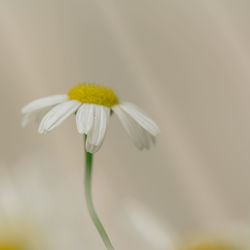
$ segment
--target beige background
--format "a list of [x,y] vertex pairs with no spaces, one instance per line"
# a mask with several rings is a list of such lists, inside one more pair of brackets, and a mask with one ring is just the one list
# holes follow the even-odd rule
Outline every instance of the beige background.
[[[135,0],[131,1],[113,0],[34,1],[0,0],[0,94],[1,130],[0,155],[2,164],[9,167],[26,165],[24,159],[32,159],[35,168],[46,166],[52,173],[56,172],[59,189],[67,190],[60,201],[61,227],[79,239],[74,249],[82,249],[83,244],[88,249],[104,249],[89,219],[83,202],[82,183],[83,159],[82,140],[76,131],[73,117],[45,137],[38,135],[35,124],[24,130],[20,128],[20,108],[31,100],[50,95],[64,93],[75,84],[84,81],[95,82],[113,87],[120,99],[137,103],[157,122],[161,130],[157,145],[150,151],[140,152],[134,147],[117,119],[113,117],[103,148],[96,154],[94,176],[94,198],[100,215],[118,249],[153,249],[121,222],[123,215],[122,210],[129,197],[136,199],[147,207],[178,234],[226,223],[232,220],[247,220],[250,206],[249,192],[250,106],[249,64],[250,60],[249,1],[217,0]],[[71,211],[80,216],[71,220]],[[52,187],[51,195],[58,199]]]

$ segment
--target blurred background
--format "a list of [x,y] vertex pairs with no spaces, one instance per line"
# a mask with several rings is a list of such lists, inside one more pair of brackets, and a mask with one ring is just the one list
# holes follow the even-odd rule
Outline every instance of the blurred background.
[[[21,117],[20,108],[34,99],[46,96],[65,93],[73,86],[83,81],[94,82],[112,87],[121,100],[133,102],[145,110],[157,123],[161,130],[156,146],[149,151],[140,152],[132,144],[116,117],[113,117],[103,147],[95,156],[93,182],[93,193],[95,205],[116,249],[168,249],[163,239],[180,239],[191,233],[231,225],[246,224],[249,218],[250,201],[249,197],[250,185],[249,151],[250,147],[250,83],[250,29],[250,2],[246,0],[156,0],[135,0],[131,1],[115,0],[55,0],[51,1],[17,0],[0,0],[0,110],[1,114],[0,139],[0,233],[6,221],[14,238],[25,231],[25,238],[36,237],[47,245],[33,249],[73,250],[88,249],[105,249],[87,213],[83,190],[83,167],[84,159],[82,138],[77,133],[74,118],[69,119],[51,133],[41,137],[37,132],[37,124],[22,129],[20,125]],[[161,225],[147,226],[153,218],[157,218]],[[145,219],[140,217],[146,211],[151,211],[146,213]],[[159,232],[149,231],[157,227]],[[154,233],[158,235],[149,240]],[[153,242],[158,236],[159,241]]]

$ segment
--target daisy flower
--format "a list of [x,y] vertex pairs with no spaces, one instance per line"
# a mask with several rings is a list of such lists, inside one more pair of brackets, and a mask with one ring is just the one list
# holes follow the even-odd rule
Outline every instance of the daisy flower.
[[104,140],[112,113],[116,114],[120,120],[123,126],[137,147],[141,150],[145,148],[149,149],[151,144],[155,142],[155,136],[159,133],[159,129],[155,122],[148,117],[137,107],[130,103],[121,103],[115,94],[112,89],[104,87],[83,83],[74,87],[66,94],[47,97],[33,101],[24,107],[21,111],[25,114],[21,125],[25,126],[32,121],[35,120],[40,122],[38,132],[44,134],[54,129],[72,114],[76,114],[76,124],[78,132],[84,136],[85,150],[85,190],[86,204],[91,218],[105,245],[108,250],[114,249],[108,236],[94,208],[91,192],[91,187],[92,165],[93,153],[97,152],[101,146]]
[[127,102],[121,103],[112,89],[100,86],[83,83],[71,88],[67,94],[50,96],[36,100],[23,107],[22,112],[24,115],[22,122],[22,126],[24,127],[30,122],[35,120],[40,122],[38,133],[45,134],[58,126],[72,114],[76,114],[76,124],[78,133],[87,135],[86,146],[86,152],[94,153],[98,151],[102,144],[108,128],[111,114],[114,112],[121,122],[124,128],[133,141],[136,147],[141,150],[145,148],[149,149],[151,144],[155,142],[155,137],[159,134],[159,129],[155,122],[151,119],[135,105]]

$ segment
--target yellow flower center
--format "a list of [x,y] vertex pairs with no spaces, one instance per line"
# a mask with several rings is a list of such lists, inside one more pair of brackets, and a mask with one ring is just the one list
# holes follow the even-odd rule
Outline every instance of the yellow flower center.
[[223,244],[217,243],[219,244],[215,243],[214,244],[210,243],[212,244],[202,244],[190,247],[191,248],[187,248],[187,250],[237,250],[234,247]]
[[71,100],[75,100],[79,101],[83,103],[95,104],[102,105],[106,106],[110,108],[115,105],[120,103],[117,97],[111,88],[109,88],[83,83],[76,86],[69,90],[68,95],[69,99]]
[[24,247],[17,244],[14,244],[16,245],[5,243],[7,244],[1,244],[0,246],[0,250],[24,250],[27,248],[24,248]]

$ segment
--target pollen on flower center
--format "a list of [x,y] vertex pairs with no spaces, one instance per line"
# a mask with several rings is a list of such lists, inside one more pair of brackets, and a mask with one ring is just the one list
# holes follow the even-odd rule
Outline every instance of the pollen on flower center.
[[115,105],[120,103],[117,97],[111,88],[108,88],[100,86],[83,83],[76,86],[69,90],[68,95],[69,99],[71,100],[75,100],[79,101],[83,103],[95,104],[102,105],[106,106],[110,108]]

